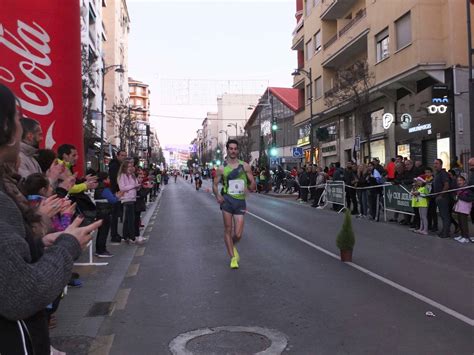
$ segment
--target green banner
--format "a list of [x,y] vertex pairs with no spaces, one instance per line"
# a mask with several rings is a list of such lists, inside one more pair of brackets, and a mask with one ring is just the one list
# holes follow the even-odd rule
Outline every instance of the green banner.
[[386,185],[385,188],[385,193],[384,197],[385,201],[385,208],[389,210],[394,210],[409,213],[415,213],[411,205],[412,195],[406,190],[410,191],[412,187],[408,186],[404,186],[405,190],[401,185]]
[[327,202],[343,205],[345,205],[345,195],[344,186],[343,182],[329,182],[327,183],[326,194]]

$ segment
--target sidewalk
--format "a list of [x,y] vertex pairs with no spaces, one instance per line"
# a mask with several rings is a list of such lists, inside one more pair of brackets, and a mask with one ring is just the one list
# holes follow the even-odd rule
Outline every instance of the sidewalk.
[[[94,258],[94,262],[109,262],[104,266],[75,266],[73,271],[79,273],[83,285],[79,288],[68,288],[67,294],[61,302],[58,310],[55,314],[58,326],[50,331],[51,342],[54,347],[71,355],[82,355],[88,354],[92,344],[96,337],[105,318],[112,313],[115,306],[115,301],[118,290],[140,245],[130,245],[123,243],[119,245],[108,245],[108,249],[115,256],[111,258]],[[145,226],[141,235],[146,235],[148,231],[148,225],[151,217],[159,203],[163,190],[155,201],[147,204],[147,210],[142,216],[142,222]],[[86,249],[77,262],[85,263],[89,261],[88,249]]]

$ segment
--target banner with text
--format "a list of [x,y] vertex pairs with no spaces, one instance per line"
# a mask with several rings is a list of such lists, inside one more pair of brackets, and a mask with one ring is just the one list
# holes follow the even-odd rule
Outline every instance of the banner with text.
[[394,210],[403,212],[408,213],[415,213],[411,205],[411,194],[406,190],[410,191],[411,187],[405,185],[405,189],[399,185],[388,185],[384,187],[385,208],[388,210]]
[[79,157],[75,169],[81,176],[84,172],[83,161],[82,87],[81,72],[80,15],[79,1],[68,1],[66,6],[64,0],[0,0],[0,61],[0,82],[10,88],[18,98],[24,115],[40,121],[44,135],[42,146],[56,150],[59,145],[66,143],[72,144],[78,149]]
[[330,203],[339,204],[345,206],[345,192],[344,183],[339,181],[328,181],[326,187],[326,194],[327,202]]

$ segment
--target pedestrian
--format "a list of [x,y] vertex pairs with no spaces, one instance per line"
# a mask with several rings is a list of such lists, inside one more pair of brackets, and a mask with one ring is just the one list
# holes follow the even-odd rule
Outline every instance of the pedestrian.
[[344,171],[344,175],[343,177],[345,185],[346,207],[350,210],[352,204],[352,208],[351,215],[357,215],[359,214],[358,210],[356,193],[355,186],[357,179],[356,172],[353,168],[353,164],[350,160],[346,165],[346,169]]
[[[127,158],[127,153],[123,150],[119,150],[116,155],[109,163],[108,168],[109,168],[108,172],[110,183],[110,189],[113,194],[115,194],[120,191],[117,180],[118,172],[122,163]],[[110,222],[110,226],[111,242],[114,244],[118,244],[122,241],[122,236],[118,232],[118,224],[119,218],[123,221],[123,212],[122,205],[119,201],[113,205]]]
[[449,186],[450,180],[449,175],[443,167],[443,161],[440,159],[436,159],[434,162],[434,166],[435,174],[433,182],[433,193],[436,194],[435,200],[441,216],[442,222],[442,229],[438,235],[441,238],[450,238],[451,211],[450,207],[451,203],[451,195],[445,191],[449,190]]
[[23,178],[25,178],[34,173],[41,173],[42,171],[40,166],[35,157],[39,148],[39,146],[43,139],[43,135],[40,123],[32,118],[22,117],[20,120],[23,130],[22,139],[20,145],[20,164],[18,172]]
[[413,232],[424,235],[428,235],[428,222],[427,218],[428,206],[428,200],[426,196],[428,194],[428,190],[426,186],[426,181],[422,177],[418,177],[414,179],[413,189],[411,190],[412,198],[411,204],[414,209],[416,208],[419,214],[420,218],[420,225],[418,229],[412,229]]
[[98,172],[98,186],[95,190],[94,194],[94,198],[97,210],[97,218],[102,220],[103,222],[97,233],[95,248],[95,256],[101,258],[108,258],[114,256],[107,249],[106,245],[111,223],[113,209],[120,202],[120,198],[124,192],[118,191],[114,194],[111,189],[111,184],[109,176],[107,172]]
[[[428,196],[428,212],[427,216],[428,226],[428,232],[438,232],[438,219],[436,201],[434,196]],[[424,178],[429,195],[433,192],[433,171],[431,167],[426,167],[425,170]]]
[[[223,165],[218,168],[216,176],[213,182],[213,191],[222,212],[224,223],[224,238],[228,255],[231,257],[230,268],[235,269],[239,269],[240,256],[235,245],[241,240],[244,226],[244,216],[246,209],[245,195],[247,189],[252,192],[256,190],[256,186],[250,166],[245,162],[238,159],[239,153],[239,144],[237,140],[230,139],[226,144],[226,148],[228,154]],[[218,187],[221,177],[223,182],[222,195]]]
[[[461,243],[474,242],[474,238],[470,238],[469,234],[469,230],[468,219],[471,212],[472,207],[472,203],[474,200],[474,194],[469,188],[465,188],[456,192],[455,197],[456,195],[455,201],[456,200],[453,211],[457,214],[460,232],[460,235],[454,238],[456,240]],[[458,188],[462,188],[467,186],[465,176],[459,175],[457,179]]]
[[51,353],[47,315],[45,309],[48,304],[52,303],[70,279],[74,260],[78,257],[91,239],[91,233],[100,226],[101,221],[80,229],[81,218],[77,218],[65,231],[43,235],[44,227],[41,215],[28,204],[27,200],[18,188],[19,176],[17,172],[22,132],[18,102],[13,93],[5,86],[0,83],[0,208],[2,212],[0,216],[0,288],[1,292],[0,313],[0,354],[5,355],[28,354],[47,355]]
[[[128,160],[124,160],[119,170],[117,179],[119,188],[123,194],[120,199],[124,209],[123,238],[124,241],[130,244],[135,244],[136,240],[135,211],[135,204],[137,195],[137,191],[141,185],[135,176],[135,169],[132,162]],[[141,238],[138,242],[144,242]]]
[[356,182],[355,187],[357,187],[357,199],[359,203],[359,209],[360,213],[359,217],[363,218],[367,217],[368,205],[368,190],[366,189],[369,185],[368,176],[368,167],[364,164],[360,164],[357,168],[356,178]]

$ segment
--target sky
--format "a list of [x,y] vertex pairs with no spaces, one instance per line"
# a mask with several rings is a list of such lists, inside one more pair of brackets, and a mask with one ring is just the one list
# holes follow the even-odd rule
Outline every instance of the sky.
[[296,25],[295,12],[296,0],[227,0],[211,1],[189,0],[127,0],[131,23],[130,27],[128,68],[129,76],[150,85],[151,95],[151,125],[156,128],[162,146],[174,144],[189,144],[196,134],[208,112],[217,111],[216,100],[218,95],[233,88],[242,88],[242,93],[263,94],[266,86],[291,87],[292,79],[291,73],[296,66],[296,52],[291,50],[292,32]]

